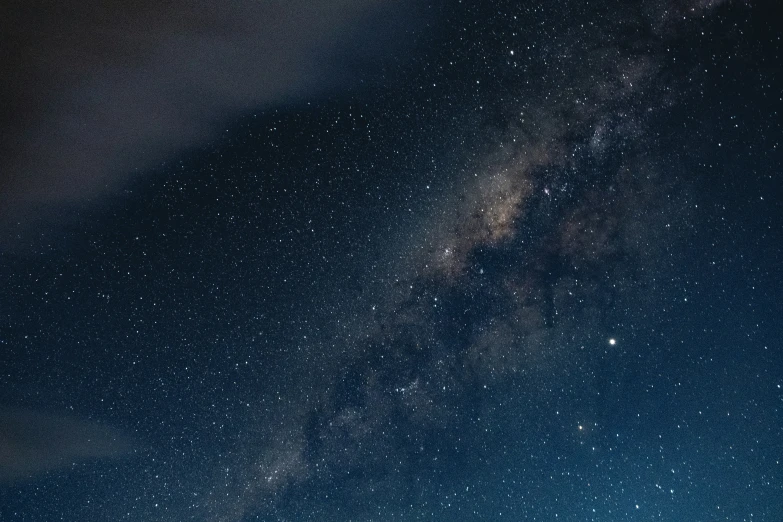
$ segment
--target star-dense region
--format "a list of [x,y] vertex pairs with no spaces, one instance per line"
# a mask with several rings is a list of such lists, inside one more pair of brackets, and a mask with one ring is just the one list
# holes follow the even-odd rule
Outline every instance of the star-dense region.
[[297,0],[255,4],[81,2],[70,7],[12,3],[0,25],[12,45],[3,62],[0,162],[0,520],[7,521],[649,521],[783,521],[783,210],[781,206],[781,32],[772,6],[751,1],[713,0],[602,2],[354,0],[312,3]]

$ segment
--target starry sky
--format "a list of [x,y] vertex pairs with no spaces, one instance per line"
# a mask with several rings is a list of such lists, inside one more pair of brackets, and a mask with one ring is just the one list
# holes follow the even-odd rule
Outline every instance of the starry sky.
[[73,5],[11,0],[0,10],[0,28],[9,49],[0,58],[0,374],[0,521],[552,521],[783,521],[783,232],[781,32],[771,5],[735,0],[528,1],[398,0],[174,2],[85,0]]

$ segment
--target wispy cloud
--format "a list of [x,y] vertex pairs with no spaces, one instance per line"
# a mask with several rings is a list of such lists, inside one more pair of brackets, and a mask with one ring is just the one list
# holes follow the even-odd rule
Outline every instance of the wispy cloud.
[[135,445],[131,437],[116,429],[93,422],[80,419],[76,417],[15,408],[0,408],[0,483],[15,483],[34,479],[48,472],[69,467],[75,464],[102,458],[115,458],[129,454]]
[[385,0],[343,0],[328,2],[297,0],[256,2],[242,0],[223,5],[210,2],[90,1],[62,4],[11,1],[3,6],[0,21],[7,52],[0,62],[4,77],[0,90],[3,101],[0,119],[0,214],[21,220],[19,212],[53,203],[85,202],[111,192],[134,175],[216,135],[243,112],[322,93],[346,84],[359,64],[367,62],[394,40],[388,37],[404,9]]

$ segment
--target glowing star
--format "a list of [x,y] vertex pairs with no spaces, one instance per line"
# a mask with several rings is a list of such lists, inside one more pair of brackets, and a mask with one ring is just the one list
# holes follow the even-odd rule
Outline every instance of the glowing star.
[[616,341],[617,342],[615,338],[610,338],[608,342],[612,346],[616,345]]

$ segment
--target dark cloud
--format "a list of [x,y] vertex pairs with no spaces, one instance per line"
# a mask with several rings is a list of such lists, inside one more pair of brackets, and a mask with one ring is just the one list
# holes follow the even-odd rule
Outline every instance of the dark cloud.
[[25,409],[0,407],[0,483],[14,483],[35,479],[48,472],[63,469],[95,459],[121,457],[130,454],[136,445],[131,437],[116,429],[69,415],[60,415]]
[[45,205],[90,201],[115,190],[135,174],[169,159],[193,145],[215,137],[226,123],[244,112],[327,92],[355,78],[356,68],[377,59],[379,51],[390,44],[405,10],[384,0],[341,0],[332,2],[284,1],[260,2],[242,1],[219,5],[209,2],[89,2],[58,4],[14,1],[5,3],[0,16],[5,52],[0,65],[3,75],[0,93],[4,101],[0,114],[0,211],[6,218],[25,219]]

